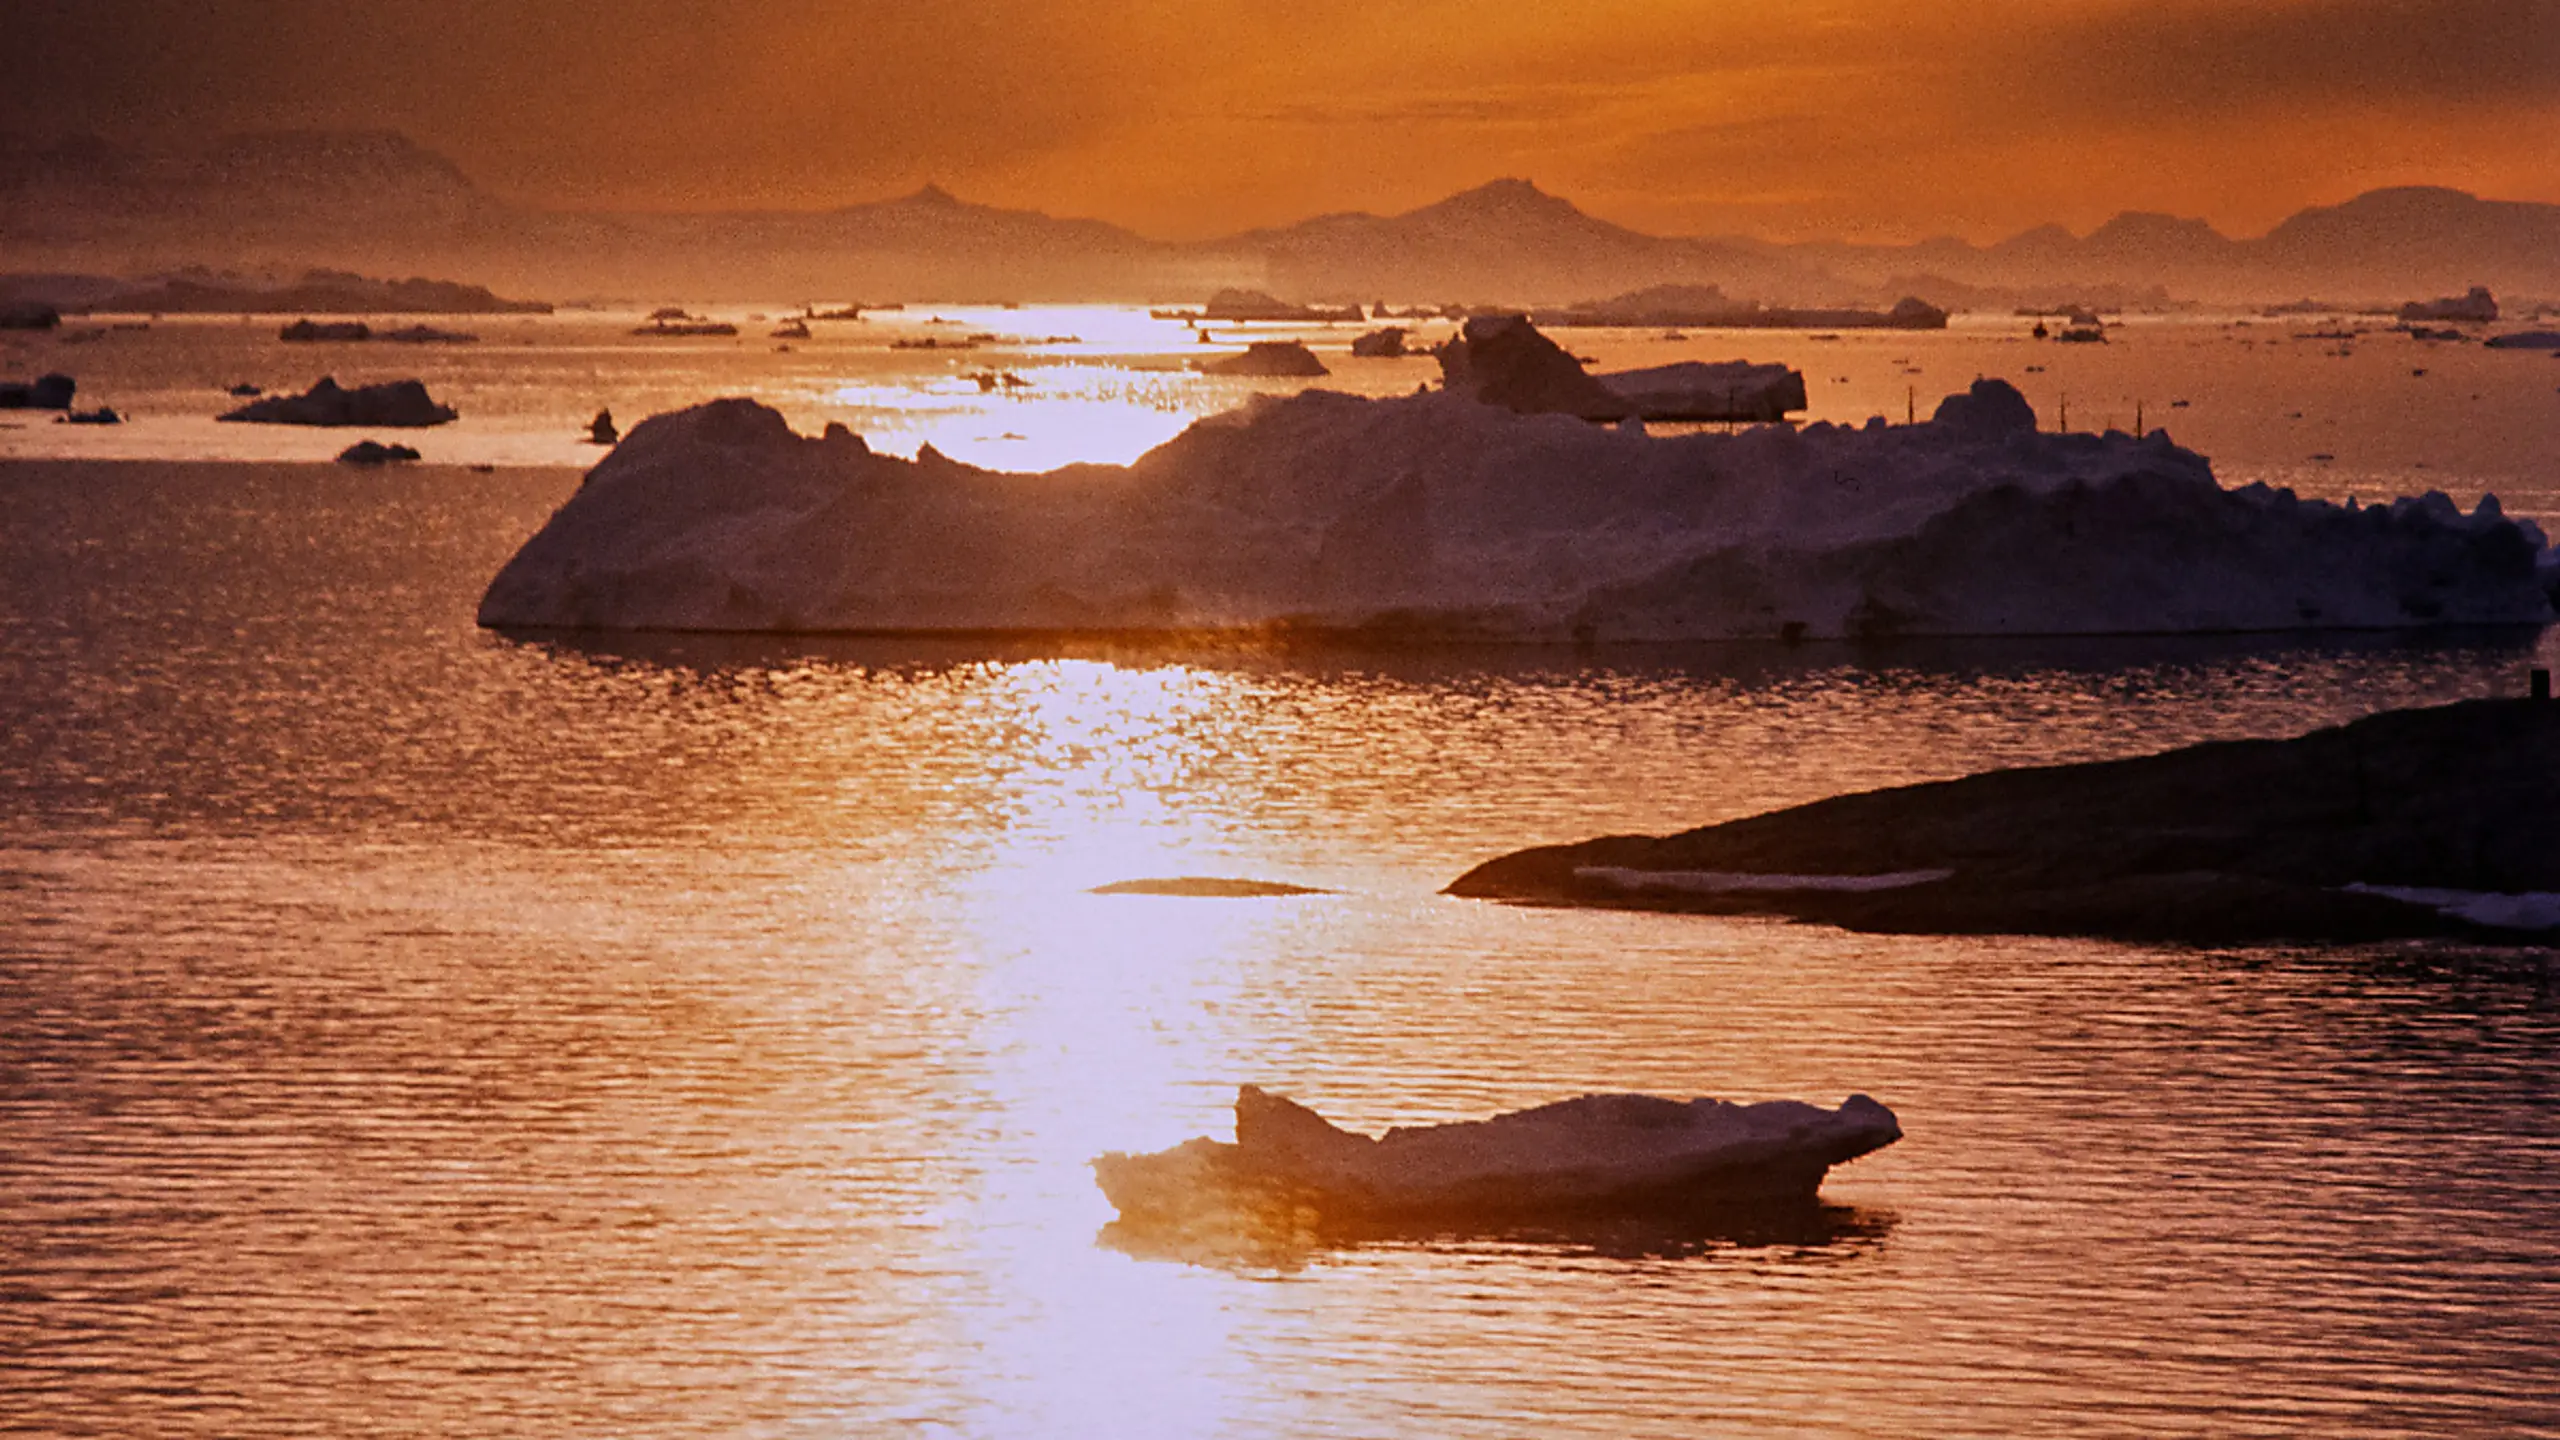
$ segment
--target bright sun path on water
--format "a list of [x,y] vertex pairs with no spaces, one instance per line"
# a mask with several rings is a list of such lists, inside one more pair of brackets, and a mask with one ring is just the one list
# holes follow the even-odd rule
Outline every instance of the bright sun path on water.
[[[1197,419],[1234,408],[1269,385],[1207,376],[1188,368],[1196,358],[1231,354],[1253,339],[1305,338],[1338,348],[1357,327],[1211,326],[1212,346],[1184,321],[1157,319],[1143,310],[1085,306],[1012,309],[947,308],[883,314],[879,333],[946,343],[994,335],[981,349],[903,352],[920,365],[944,364],[948,373],[920,380],[911,373],[847,380],[826,394],[829,404],[861,412],[863,434],[878,451],[911,455],[926,444],[955,459],[1000,471],[1035,472],[1075,463],[1125,464],[1176,436]],[[1324,382],[1339,389],[1350,376]]]
[[[1214,1276],[1191,1267],[1144,1264],[1090,1241],[1112,1214],[1091,1183],[1090,1159],[1110,1149],[1154,1149],[1188,1137],[1160,1105],[1189,1075],[1226,1073],[1220,1055],[1241,1042],[1219,1017],[1239,1014],[1250,977],[1203,958],[1254,952],[1253,933],[1306,923],[1300,911],[1161,897],[1089,895],[1100,883],[1220,868],[1224,840],[1196,795],[1203,759],[1247,742],[1232,730],[1244,679],[1207,670],[1060,659],[985,666],[973,691],[974,725],[1002,738],[1018,779],[1003,842],[964,891],[979,942],[977,1010],[991,1019],[986,1045],[989,1091],[1013,1098],[1011,1163],[989,1174],[953,1234],[971,1271],[1002,1278],[1004,1320],[980,1338],[991,1424],[1033,1424],[1051,1434],[1216,1433],[1238,1379],[1237,1313]],[[1105,1064],[1059,1065],[1065,1055],[1108,1058]]]

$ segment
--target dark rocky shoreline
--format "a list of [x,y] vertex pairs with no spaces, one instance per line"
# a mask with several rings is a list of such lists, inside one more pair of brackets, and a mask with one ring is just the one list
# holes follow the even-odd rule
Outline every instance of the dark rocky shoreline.
[[2489,700],[2383,713],[2288,740],[2216,742],[2129,760],[1995,771],[1950,781],[1848,795],[1666,837],[1618,836],[1520,851],[1477,866],[1448,887],[1447,894],[1528,903],[1734,914],[1772,914],[1870,932],[2048,934],[2176,943],[2353,942],[2436,936],[2494,943],[2560,944],[2560,923],[2549,916],[2502,924],[2348,886],[2513,895],[2560,892],[2560,701]]

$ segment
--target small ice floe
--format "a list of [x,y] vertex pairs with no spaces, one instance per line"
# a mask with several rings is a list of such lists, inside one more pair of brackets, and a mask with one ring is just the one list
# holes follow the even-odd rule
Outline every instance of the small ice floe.
[[1861,875],[1787,874],[1688,870],[1666,871],[1588,865],[1574,869],[1574,878],[1627,892],[1660,891],[1701,894],[1810,891],[1867,892],[1898,889],[1946,880],[1955,875],[1953,869],[1931,868]]
[[1261,898],[1333,893],[1319,888],[1245,878],[1187,876],[1164,878],[1144,878],[1115,882],[1094,888],[1087,893],[1099,895],[1144,895],[1189,898]]
[[1237,1092],[1235,1143],[1201,1137],[1153,1154],[1107,1153],[1092,1162],[1099,1185],[1126,1221],[1178,1223],[1279,1205],[1332,1221],[1410,1218],[1492,1222],[1521,1216],[1672,1212],[1811,1201],[1830,1168],[1892,1144],[1902,1136],[1894,1113],[1868,1096],[1855,1093],[1833,1111],[1792,1099],[1741,1105],[1705,1097],[1685,1102],[1643,1094],[1595,1094],[1470,1122],[1396,1129],[1374,1138],[1341,1129],[1306,1107],[1248,1084]]
[[2560,931],[2560,893],[2547,892],[2501,893],[2452,889],[2379,885],[2356,883],[2342,887],[2346,892],[2373,895],[2433,909],[2444,915],[2487,927],[2524,931]]
[[444,329],[423,324],[417,324],[408,327],[379,333],[375,338],[389,342],[403,344],[461,344],[478,343],[479,337],[476,333]]
[[1221,376],[1262,377],[1321,377],[1331,372],[1301,341],[1252,341],[1242,354],[1194,362],[1191,368],[1202,373]]
[[360,321],[318,322],[304,317],[285,326],[279,332],[279,340],[289,343],[360,342],[371,340],[374,333],[369,325]]
[[421,460],[421,452],[410,446],[398,444],[387,445],[367,438],[347,448],[336,457],[337,463],[358,466],[376,466]]

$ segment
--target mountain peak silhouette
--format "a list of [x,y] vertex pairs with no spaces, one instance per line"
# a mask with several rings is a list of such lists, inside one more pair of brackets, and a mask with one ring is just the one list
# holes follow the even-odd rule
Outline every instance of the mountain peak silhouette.
[[1526,217],[1587,219],[1586,214],[1570,201],[1545,191],[1529,179],[1506,176],[1454,194],[1410,213],[1489,218],[1521,218]]

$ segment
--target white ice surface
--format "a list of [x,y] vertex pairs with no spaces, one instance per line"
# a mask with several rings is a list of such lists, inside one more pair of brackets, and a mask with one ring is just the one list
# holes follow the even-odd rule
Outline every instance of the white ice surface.
[[2502,893],[2433,888],[2356,884],[2343,887],[2350,892],[2376,895],[2437,910],[2441,914],[2490,927],[2520,930],[2560,930],[2560,893],[2544,892]]
[[1741,1104],[1700,1097],[1686,1102],[1635,1094],[1590,1095],[1477,1121],[1395,1129],[1375,1138],[1340,1129],[1305,1107],[1247,1085],[1238,1094],[1234,1145],[1203,1138],[1151,1155],[1108,1154],[1094,1162],[1099,1182],[1123,1213],[1177,1212],[1217,1201],[1236,1184],[1274,1186],[1359,1210],[1390,1212],[1567,1207],[1635,1200],[1746,1198],[1811,1194],[1827,1168],[1893,1143],[1902,1135],[1893,1111],[1860,1093],[1831,1110],[1792,1099]]
[[743,399],[716,402],[642,422],[493,581],[479,613],[492,626],[755,631],[1152,630],[1295,625],[1502,641],[2212,631],[2545,621],[2550,610],[2535,572],[2542,537],[2483,506],[2466,516],[2441,495],[2354,511],[2259,487],[2224,491],[2205,461],[2164,436],[1985,434],[1954,425],[1754,430],[1666,437],[1505,410],[1441,393],[1377,400],[1312,390],[1204,421],[1128,466],[1074,466],[1029,476],[981,471],[926,451],[915,462],[872,453],[854,436],[795,437],[777,412]]

